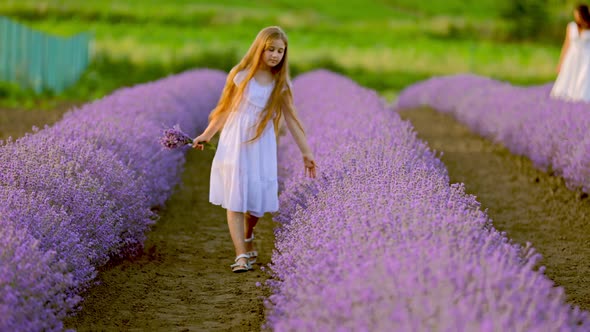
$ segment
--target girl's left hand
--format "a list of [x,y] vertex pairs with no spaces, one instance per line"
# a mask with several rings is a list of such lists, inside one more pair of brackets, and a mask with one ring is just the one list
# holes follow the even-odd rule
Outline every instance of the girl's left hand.
[[311,178],[315,178],[316,176],[316,170],[317,166],[313,157],[313,155],[309,154],[305,154],[304,153],[303,158],[305,169],[305,176],[309,176]]

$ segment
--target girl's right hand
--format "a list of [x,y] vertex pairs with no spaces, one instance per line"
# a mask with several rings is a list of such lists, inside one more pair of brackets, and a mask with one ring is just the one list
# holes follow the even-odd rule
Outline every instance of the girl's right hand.
[[203,134],[193,139],[193,143],[192,147],[195,149],[200,150],[204,150],[204,144],[200,144],[200,143],[205,142],[209,142],[210,138],[205,137]]

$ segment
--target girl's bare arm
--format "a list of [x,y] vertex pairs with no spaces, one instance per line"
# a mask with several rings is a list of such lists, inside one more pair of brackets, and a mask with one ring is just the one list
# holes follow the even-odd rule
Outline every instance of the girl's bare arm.
[[296,120],[298,120],[297,114],[293,114],[296,112],[292,107],[291,110],[284,112],[284,116],[286,125],[294,139],[302,154],[311,156],[312,154],[311,150],[308,144],[305,134],[298,124]]
[[294,107],[289,107],[284,113],[285,121],[286,125],[294,139],[302,154],[305,170],[305,175],[315,179],[316,176],[316,163],[312,152],[304,132],[298,124],[299,120]]
[[557,73],[559,73],[561,69],[561,66],[562,64],[568,49],[569,48],[570,40],[569,35],[570,37],[570,33],[569,28],[570,30],[569,24],[566,30],[566,34],[562,47],[558,64],[557,69]]
[[198,143],[203,142],[209,142],[214,135],[222,128],[226,121],[228,116],[227,112],[221,116],[210,122],[207,127],[202,134],[193,139],[193,148],[200,150],[204,150],[204,145]]
[[206,141],[209,141],[218,131],[222,129],[228,117],[229,113],[230,112],[225,112],[221,116],[210,122],[206,129],[205,130],[199,137],[207,138],[206,139]]

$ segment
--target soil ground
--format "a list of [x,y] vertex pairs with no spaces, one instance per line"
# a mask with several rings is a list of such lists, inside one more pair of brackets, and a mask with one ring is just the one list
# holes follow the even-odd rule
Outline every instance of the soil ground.
[[165,209],[160,213],[161,217],[148,236],[143,254],[132,260],[125,260],[113,266],[105,267],[98,277],[99,285],[90,289],[84,296],[83,310],[76,316],[66,321],[67,327],[82,331],[260,331],[264,320],[263,296],[268,296],[262,287],[257,287],[256,282],[264,283],[268,276],[262,269],[270,260],[273,248],[275,224],[268,214],[260,220],[255,229],[255,245],[260,255],[254,271],[243,273],[232,273],[230,267],[235,255],[228,229],[225,210],[208,202],[209,176],[213,152],[192,150],[188,152],[182,185],[169,200]]

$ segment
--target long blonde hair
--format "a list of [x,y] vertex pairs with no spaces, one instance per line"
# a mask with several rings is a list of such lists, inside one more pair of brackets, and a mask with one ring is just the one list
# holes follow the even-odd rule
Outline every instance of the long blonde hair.
[[[275,82],[273,89],[266,105],[261,113],[255,136],[249,142],[255,140],[261,136],[268,122],[272,119],[275,127],[275,132],[278,136],[279,123],[283,112],[288,112],[292,115],[302,132],[303,128],[295,113],[289,75],[288,62],[288,41],[285,33],[279,26],[271,26],[263,29],[259,32],[254,41],[245,55],[241,60],[228,74],[225,85],[218,103],[209,116],[209,121],[213,121],[229,112],[241,101],[247,84],[254,76],[259,67],[261,66],[263,53],[271,44],[274,40],[281,39],[285,45],[284,54],[282,60],[275,66],[271,68],[271,73]],[[246,74],[243,80],[236,86],[234,79],[237,74],[243,70],[247,70]]]

